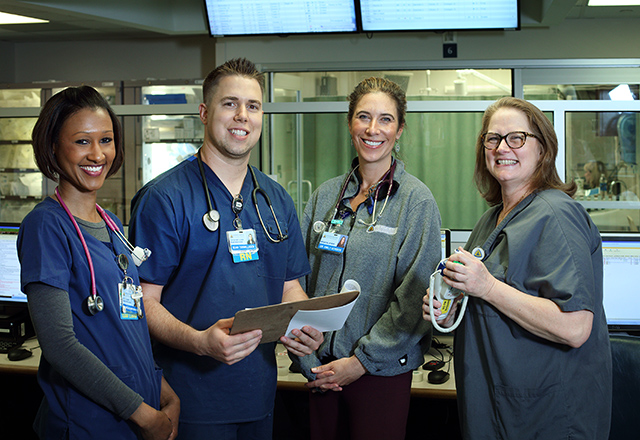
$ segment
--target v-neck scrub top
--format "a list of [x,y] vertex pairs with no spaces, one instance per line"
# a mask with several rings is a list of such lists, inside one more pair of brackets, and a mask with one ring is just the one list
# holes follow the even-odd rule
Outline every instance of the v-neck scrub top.
[[[191,157],[144,186],[132,201],[132,216],[129,231],[132,242],[152,250],[153,255],[140,269],[140,276],[144,281],[163,286],[162,305],[179,320],[199,330],[205,330],[220,319],[233,317],[238,310],[281,303],[284,283],[305,276],[310,270],[293,201],[283,188],[257,169],[255,173],[260,186],[269,196],[281,228],[288,239],[279,243],[271,243],[265,235],[251,197],[254,186],[249,170],[240,193],[245,204],[239,215],[243,229],[255,229],[259,260],[234,264],[229,250],[226,233],[233,230],[232,195],[211,169],[203,163],[213,206],[220,214],[219,227],[214,233],[203,226],[203,215],[209,210],[196,157]],[[211,424],[236,423],[260,420],[273,410],[277,376],[273,343],[264,343],[245,359],[230,366],[211,358],[156,344],[155,349],[156,360],[165,371],[165,377],[181,399],[181,422]],[[274,238],[277,231],[274,219],[264,198],[258,194],[259,209],[265,224]]]
[[[18,239],[18,252],[21,264],[21,289],[30,283],[39,282],[68,292],[73,320],[73,329],[79,342],[86,347],[133,390],[141,395],[146,403],[159,410],[161,371],[155,368],[146,319],[124,320],[120,318],[118,284],[124,279],[124,273],[117,264],[117,254],[128,255],[130,263],[126,274],[139,285],[138,273],[128,251],[111,230],[111,244],[105,244],[81,229],[93,262],[97,291],[104,301],[104,310],[92,316],[83,311],[83,304],[91,293],[91,278],[86,254],[72,222],[62,207],[53,198],[47,198],[33,209],[22,222]],[[138,438],[129,422],[106,410],[86,397],[52,368],[43,352],[38,373],[38,381],[43,390],[48,407],[45,423],[47,438],[61,438],[64,433],[70,438],[115,439]],[[121,223],[112,213],[108,214],[121,229]]]
[[527,196],[496,229],[496,221],[502,205],[489,209],[478,222],[464,248],[469,251],[481,245],[487,254],[484,264],[494,277],[526,294],[550,299],[564,312],[588,310],[593,313],[592,331],[587,341],[579,348],[551,342],[530,333],[483,300],[470,296],[466,313],[455,335],[455,372],[459,413],[464,439],[607,439],[610,425],[612,383],[609,338],[603,306],[603,260],[600,234],[588,214],[581,205],[559,190],[547,190]]

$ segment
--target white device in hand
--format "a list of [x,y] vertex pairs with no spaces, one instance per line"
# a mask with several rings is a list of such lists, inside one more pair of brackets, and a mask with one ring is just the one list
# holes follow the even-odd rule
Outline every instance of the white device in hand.
[[445,263],[448,259],[442,259],[439,263],[434,273],[430,276],[429,297],[430,312],[434,310],[433,301],[435,297],[441,304],[441,314],[437,319],[441,321],[445,320],[455,302],[462,300],[462,307],[458,316],[454,324],[448,328],[441,327],[437,322],[436,318],[432,312],[430,313],[432,325],[439,331],[443,333],[448,333],[456,329],[462,319],[467,305],[468,297],[463,291],[453,288],[444,282],[442,272],[445,268]]

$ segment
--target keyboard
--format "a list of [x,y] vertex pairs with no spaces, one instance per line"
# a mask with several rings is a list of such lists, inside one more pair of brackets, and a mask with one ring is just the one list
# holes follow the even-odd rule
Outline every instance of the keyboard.
[[17,341],[13,340],[0,340],[0,353],[7,353],[11,349],[22,345],[22,342]]

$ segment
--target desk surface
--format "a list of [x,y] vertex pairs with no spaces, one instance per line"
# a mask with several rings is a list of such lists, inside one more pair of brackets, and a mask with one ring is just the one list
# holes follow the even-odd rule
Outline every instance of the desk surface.
[[35,375],[37,372],[40,359],[41,350],[39,348],[37,339],[31,338],[23,343],[23,348],[30,349],[33,353],[33,355],[20,361],[9,361],[7,353],[0,353],[0,373],[27,374]]
[[[428,382],[427,377],[429,372],[419,368],[413,372],[412,388],[411,395],[417,397],[421,397],[447,399],[456,399],[455,379],[452,357],[448,371],[446,364],[443,369],[449,372],[450,377],[444,384],[432,384]],[[290,373],[289,368],[291,362],[283,345],[278,344],[276,350],[276,354],[278,369],[278,388],[288,390],[308,391],[304,384],[308,381],[301,373]],[[450,346],[452,345],[453,340],[453,336],[438,336],[439,341]],[[433,348],[425,357],[425,362],[437,358],[432,355],[438,355]],[[445,360],[449,359],[449,354],[444,349],[440,349],[444,356]]]
[[[419,368],[413,372],[412,389],[411,396],[432,398],[451,399],[456,399],[455,379],[452,359],[449,365],[450,378],[444,384],[430,384],[427,380],[428,371]],[[33,356],[20,361],[9,361],[6,354],[0,354],[0,373],[25,374],[35,375],[37,372],[41,353],[36,338],[25,341],[24,347],[32,350]],[[290,373],[289,368],[291,362],[282,344],[277,344],[276,355],[278,370],[278,388],[285,390],[308,391],[305,385],[307,381],[301,373]],[[444,344],[451,345],[453,337],[449,336],[441,336],[437,339]],[[425,362],[435,358],[432,354],[437,354],[433,349],[425,357]],[[444,356],[448,360],[448,354],[444,349],[440,349]],[[443,368],[447,371],[447,365]]]

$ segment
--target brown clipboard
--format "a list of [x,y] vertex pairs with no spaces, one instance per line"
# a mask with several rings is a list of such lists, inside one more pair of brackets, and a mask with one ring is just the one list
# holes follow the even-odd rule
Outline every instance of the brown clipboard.
[[257,329],[261,329],[263,333],[261,343],[274,342],[284,335],[291,320],[298,310],[320,310],[333,308],[343,306],[354,300],[359,295],[359,291],[349,291],[321,297],[249,309],[241,310],[236,313],[234,321],[230,330],[230,335],[241,333]]

